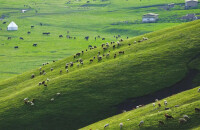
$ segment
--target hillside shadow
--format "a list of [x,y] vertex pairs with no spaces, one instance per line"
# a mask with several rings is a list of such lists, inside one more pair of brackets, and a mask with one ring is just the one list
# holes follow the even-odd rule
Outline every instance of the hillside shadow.
[[198,70],[194,69],[190,70],[189,71],[183,79],[171,86],[155,92],[147,95],[135,98],[132,98],[128,99],[121,103],[117,105],[116,104],[117,110],[118,115],[120,113],[124,110],[131,110],[137,106],[142,104],[145,105],[151,103],[155,101],[155,99],[161,99],[166,98],[173,95],[193,88],[196,87],[194,83],[193,85],[193,80],[197,75],[199,72]]

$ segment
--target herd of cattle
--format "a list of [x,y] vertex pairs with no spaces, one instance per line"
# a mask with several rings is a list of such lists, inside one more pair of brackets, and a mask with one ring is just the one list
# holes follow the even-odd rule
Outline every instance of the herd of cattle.
[[[105,45],[104,42],[101,46],[103,50],[103,54],[104,55],[100,56],[101,52],[99,50],[97,53],[97,57],[95,56],[93,56],[93,58],[89,60],[89,63],[92,63],[96,58],[98,62],[102,60],[104,56],[109,57],[110,55],[110,49],[106,55],[104,53],[109,47],[113,47],[112,48],[111,50],[115,50],[116,46],[117,47],[119,48],[122,44],[120,43],[123,42],[123,39],[120,39],[120,41],[116,42],[117,43],[113,42],[108,43],[108,41]],[[79,63],[83,65],[83,59],[79,58],[84,54],[84,51],[83,51],[76,53],[73,57],[74,59],[77,63],[77,67],[79,67]],[[179,118],[179,123],[185,123],[191,118],[187,115],[182,116],[184,117]],[[73,67],[75,62],[70,62],[65,64],[64,69],[66,69],[67,74],[69,71],[69,67]],[[46,88],[49,81],[48,77],[47,80],[45,80],[41,82],[39,82],[39,86],[42,85],[44,85]],[[35,99],[33,101],[29,101],[26,99],[24,100],[25,104],[27,104],[34,105]],[[39,70],[39,75],[46,75],[45,69],[43,71],[41,66]],[[142,39],[138,41],[134,41],[134,45],[136,43],[144,42],[142,41],[148,40],[148,38],[144,37]],[[166,114],[164,115],[166,119],[173,119],[175,118],[171,115]],[[155,100],[156,103],[153,103],[153,107],[155,107],[157,102],[158,108],[162,106],[161,105],[158,101],[158,99]],[[90,50],[97,48],[97,46],[94,46],[94,47],[91,45],[88,46]],[[165,124],[164,121],[160,120],[158,121],[159,125],[163,125]],[[144,121],[140,121],[139,123],[139,127],[141,127],[144,123]],[[195,108],[195,112],[200,113],[200,108]],[[119,55],[121,54],[125,54],[125,52],[123,51],[118,51]],[[136,106],[136,110],[137,109],[144,106],[142,105],[138,105],[140,106]],[[168,103],[165,99],[164,104],[166,107],[168,104]],[[123,123],[122,123],[119,124],[121,130],[123,127]],[[35,74],[32,74],[31,77],[32,79],[35,78]],[[109,127],[109,124],[106,124],[104,127],[104,128]],[[49,62],[41,64],[44,66],[48,64],[50,63],[47,63]],[[63,73],[62,69],[58,72],[61,74]],[[169,110],[171,108],[165,107],[165,110]],[[114,58],[116,58],[117,54],[116,52],[114,55]],[[50,69],[51,72],[55,69],[51,68]],[[54,98],[51,98],[51,101],[54,101]],[[175,105],[175,107],[179,107],[179,105]],[[132,45],[129,42],[128,46]],[[200,92],[200,88],[199,87],[198,92]],[[89,49],[84,50],[87,52],[88,50]],[[131,119],[127,119],[128,122]],[[125,112],[127,111],[122,111]],[[53,62],[55,62],[54,60]]]

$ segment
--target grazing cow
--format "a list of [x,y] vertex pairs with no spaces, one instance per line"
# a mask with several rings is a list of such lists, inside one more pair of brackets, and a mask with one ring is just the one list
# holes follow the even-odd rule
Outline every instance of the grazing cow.
[[80,56],[82,54],[80,53],[76,53],[76,56]]
[[86,36],[85,39],[86,40],[88,41],[89,40],[89,36]]
[[38,46],[37,45],[37,43],[33,44],[34,47]]
[[59,38],[62,38],[63,36],[64,35],[59,35]]
[[102,40],[105,40],[105,38],[102,38]]
[[98,61],[101,61],[102,60],[102,56],[99,56],[98,59]]
[[119,51],[119,54],[124,54],[124,51]]
[[174,119],[171,115],[165,114],[166,119]]
[[164,122],[162,121],[158,121],[159,123],[159,125],[164,125]]
[[11,37],[8,37],[8,40],[11,40]]
[[200,112],[200,108],[195,108],[195,112]]
[[73,62],[70,62],[70,67],[73,67]]
[[104,52],[107,48],[105,47],[103,48]]
[[165,108],[165,110],[169,110],[171,108]]
[[45,81],[42,81],[42,84],[45,84]]
[[3,22],[3,24],[6,24],[6,22]]
[[44,32],[43,35],[49,35],[51,33],[49,32]]
[[27,34],[30,34],[32,32],[28,31]]
[[97,48],[97,46],[94,46],[94,48]]
[[90,59],[90,63],[93,62],[93,59]]
[[116,58],[116,54],[114,54],[114,58]]
[[47,84],[44,84],[45,87],[47,87]]
[[23,37],[21,37],[18,39],[24,40]]
[[14,48],[16,49],[20,47],[16,46]]
[[35,76],[33,73],[31,76],[32,80]]
[[34,28],[34,26],[31,26],[31,28]]
[[140,121],[139,126],[139,127],[143,125],[144,123],[144,121]]

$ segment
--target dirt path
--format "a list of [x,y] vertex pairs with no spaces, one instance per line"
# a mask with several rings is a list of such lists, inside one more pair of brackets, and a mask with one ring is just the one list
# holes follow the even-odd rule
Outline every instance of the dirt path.
[[190,70],[187,74],[182,80],[171,86],[155,92],[151,94],[135,98],[127,99],[127,100],[123,102],[118,105],[117,104],[117,109],[118,109],[117,113],[121,113],[123,109],[124,110],[131,110],[136,107],[136,106],[141,104],[145,105],[151,103],[155,101],[155,99],[162,99],[170,96],[181,92],[187,90],[188,90],[195,87],[195,86],[192,82],[192,81],[198,73],[198,71],[196,70]]

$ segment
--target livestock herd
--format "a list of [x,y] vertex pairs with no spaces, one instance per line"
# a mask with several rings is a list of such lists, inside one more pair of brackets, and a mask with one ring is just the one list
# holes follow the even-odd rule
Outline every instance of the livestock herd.
[[[189,121],[190,119],[190,117],[189,116],[185,114],[186,115],[184,115],[178,119],[178,122],[181,124],[183,124]],[[168,120],[174,119],[174,118],[173,116],[166,113],[167,114],[164,114],[165,119]],[[157,98],[156,100],[155,100],[156,103],[155,103],[153,103],[153,107],[157,106],[156,105],[156,104],[157,103],[158,104],[158,108],[156,108],[157,111],[157,109],[161,107],[160,101],[159,103]],[[163,126],[161,125],[165,125],[165,122],[161,120],[158,120],[158,125]],[[141,127],[144,125],[145,121],[143,120],[141,121],[140,121],[138,126]],[[196,108],[194,109],[196,113],[200,113],[200,108]],[[120,129],[124,128],[123,127],[123,123],[122,122],[120,123],[119,124]],[[104,125],[104,129],[110,126],[109,122],[108,124],[106,124]],[[164,105],[167,106],[168,104],[166,100],[164,100]],[[144,105],[140,105],[135,107],[137,108],[135,109],[139,109],[138,108],[143,106]],[[198,88],[198,92],[200,93],[200,88]],[[171,108],[166,109],[166,106],[164,110],[168,110]],[[175,107],[179,107],[179,105],[175,105]],[[130,121],[130,119],[127,119],[127,121]],[[124,109],[123,112],[126,112]],[[91,128],[90,130],[92,130]]]
[[[98,51],[97,56],[98,57],[93,56],[93,58],[89,60],[89,63],[92,63],[96,58],[99,63],[103,58],[104,56],[109,57],[111,49],[107,52],[110,52],[105,55],[104,52],[111,47],[114,52],[115,48],[119,48],[122,44],[120,43],[123,42],[123,39],[119,39],[121,40],[115,43],[114,41],[109,43],[107,42],[105,45],[104,42],[101,46],[103,50],[102,49],[103,55],[101,56],[100,57],[101,53],[102,52]],[[83,55],[84,55],[84,51],[82,51],[77,53],[73,56],[74,60],[77,62],[71,62],[65,64],[64,69],[65,67],[67,74],[69,71],[69,67],[73,67],[74,63],[78,62],[77,63],[77,67],[79,67],[79,62],[82,66],[83,64],[83,59],[79,58]],[[180,124],[185,123],[191,118],[187,115],[182,115],[184,116],[178,119],[180,120],[178,120]],[[35,101],[35,99],[34,99],[31,101],[30,102],[28,98],[25,98],[24,101],[25,104],[29,104],[32,106],[34,105]],[[39,86],[41,85],[45,85],[43,86],[47,87],[47,84],[50,80],[47,78],[48,79],[41,82],[39,82]],[[162,105],[158,102],[158,98],[157,100],[156,98],[155,103],[151,104],[154,106],[152,107],[156,107],[156,103],[158,106],[159,107],[155,109],[161,108]],[[174,117],[173,116],[166,113],[164,116],[167,120],[170,119],[174,119]],[[39,69],[39,74],[42,75],[46,75],[46,73],[44,69],[43,71],[41,66]],[[167,107],[168,103],[165,99],[164,101],[164,105],[165,107],[164,110],[168,110],[171,108]],[[139,43],[143,41],[148,40],[148,38],[143,37],[142,40],[136,41],[133,42],[135,43]],[[143,121],[140,121],[138,126],[141,127],[146,122],[142,120]],[[158,120],[158,124],[161,125],[165,125],[164,121],[160,120]],[[90,45],[89,45],[90,51],[98,47]],[[195,112],[200,113],[200,108],[195,108]],[[125,52],[123,51],[118,51],[119,55],[121,54],[125,54]],[[120,129],[122,129],[124,124],[122,123],[119,124]],[[143,105],[139,105],[135,108],[138,109],[141,107],[143,107]],[[32,74],[31,77],[32,79],[35,78],[35,74]],[[110,124],[106,124],[104,127],[104,129],[110,126],[108,125]],[[48,64],[49,64],[49,62],[41,64],[44,66]],[[117,56],[117,53],[114,54],[114,60]],[[51,98],[50,101],[54,101],[55,99],[56,98]],[[62,74],[62,69],[58,72],[61,74]],[[55,69],[51,68],[50,67],[50,71],[52,71]],[[59,93],[55,94],[58,96],[61,94]],[[175,105],[175,107],[179,107],[179,105]],[[132,45],[129,42],[128,46]],[[198,92],[200,92],[200,88],[199,87]],[[127,119],[128,122],[131,119]],[[125,110],[122,112],[126,112]],[[87,53],[87,48],[86,51]],[[55,62],[54,60],[53,62]]]

